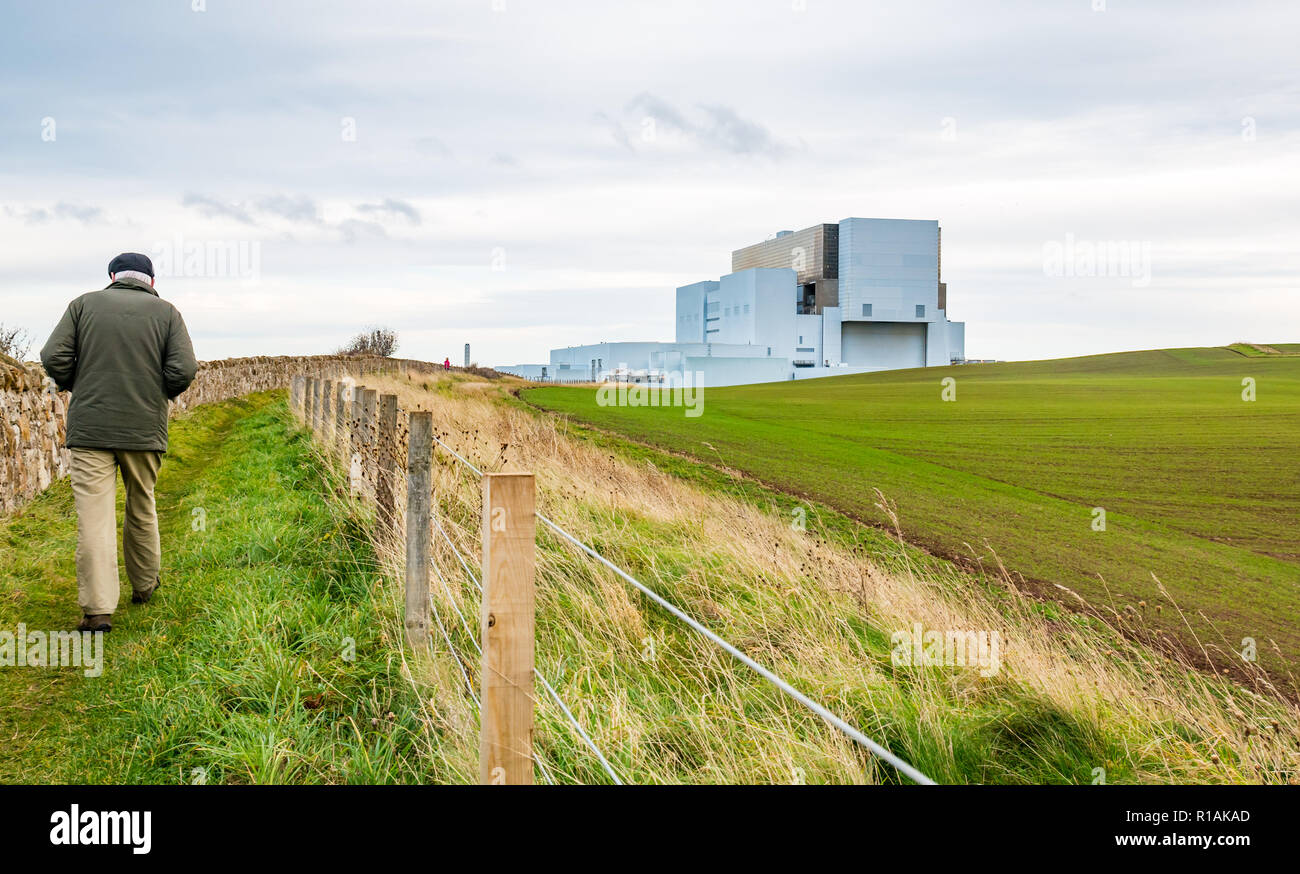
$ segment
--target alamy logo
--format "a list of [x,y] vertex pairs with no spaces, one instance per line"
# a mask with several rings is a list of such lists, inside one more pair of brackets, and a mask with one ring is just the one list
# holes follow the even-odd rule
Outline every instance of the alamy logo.
[[57,846],[96,845],[127,845],[132,847],[132,852],[137,855],[148,854],[151,849],[151,811],[107,811],[81,810],[78,804],[72,804],[69,811],[56,811],[50,815],[50,843]]
[[19,622],[16,632],[0,629],[0,667],[82,667],[86,677],[99,677],[103,669],[103,632],[50,631],[28,631],[25,624]]
[[950,630],[925,630],[919,621],[911,630],[896,631],[891,635],[892,651],[892,663],[896,666],[915,666],[980,667],[980,676],[991,677],[1000,671],[1000,636],[998,631]]
[[177,233],[172,239],[156,242],[151,252],[156,274],[159,278],[177,278],[234,279],[246,286],[260,281],[261,247],[260,240],[190,240]]
[[671,372],[656,375],[644,382],[623,380],[616,377],[623,371],[616,371],[614,380],[606,382],[597,389],[596,402],[598,406],[639,407],[683,407],[687,418],[700,417],[703,413],[703,403],[704,380],[703,372]]
[[1045,275],[1058,278],[1095,277],[1119,277],[1130,278],[1132,287],[1147,287],[1151,280],[1151,243],[1147,241],[1099,241],[1077,240],[1072,233],[1066,233],[1064,242],[1049,241],[1043,245],[1043,270]]

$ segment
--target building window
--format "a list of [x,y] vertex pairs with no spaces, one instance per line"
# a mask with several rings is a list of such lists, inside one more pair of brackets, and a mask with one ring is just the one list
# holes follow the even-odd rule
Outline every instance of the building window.
[[771,347],[767,347],[767,356],[770,357],[772,353],[772,349]]
[[803,337],[804,336],[800,335],[798,340],[799,344],[802,344],[803,342]]
[[750,305],[745,303],[744,308],[744,313],[749,315],[750,311]]
[[872,305],[869,303],[863,303],[862,306],[862,317],[870,317],[872,314]]
[[917,318],[925,318],[925,305],[915,305],[915,313]]

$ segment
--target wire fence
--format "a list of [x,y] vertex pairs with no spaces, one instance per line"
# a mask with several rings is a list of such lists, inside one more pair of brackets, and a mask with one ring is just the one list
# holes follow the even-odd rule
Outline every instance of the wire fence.
[[[913,765],[809,696],[689,614],[546,515],[532,509],[532,493],[528,493],[528,514],[552,531],[559,540],[612,573],[655,603],[659,608],[751,670],[786,697],[802,706],[835,730],[915,783],[929,785],[935,782]],[[366,458],[389,456],[377,464],[375,496],[381,523],[396,530],[398,503],[392,481],[398,477],[396,424],[399,412],[394,395],[385,395],[377,406],[374,390],[348,385],[347,393],[338,388],[334,420],[335,441],[342,442],[340,431],[345,421],[351,425],[346,444],[353,480],[365,480]],[[484,584],[485,568],[476,564],[444,527],[440,512],[432,511],[412,529],[410,507],[432,502],[426,477],[422,480],[408,468],[406,480],[414,489],[407,498],[407,629],[412,629],[412,603],[423,604],[419,596],[413,598],[412,587],[418,588],[421,575],[410,566],[412,555],[428,554],[427,570],[436,580],[459,627],[477,655],[485,676],[494,678],[504,668],[488,664],[480,637],[486,639],[494,620],[485,608],[483,626],[477,634],[459,605],[451,582],[424,542],[412,553],[412,536],[430,540],[435,534],[447,547],[467,582],[472,585],[481,603],[486,605],[489,594]],[[495,737],[498,706],[486,707],[487,688],[476,690],[469,668],[473,663],[454,642],[454,628],[425,590],[426,610],[478,710],[484,733],[491,718]],[[613,784],[624,785],[624,780],[551,682],[532,663],[532,627],[527,628],[527,665],[567,724]],[[300,376],[291,384],[291,403],[312,430],[318,433],[329,419],[329,400],[336,392],[331,382]],[[537,701],[527,689],[528,738],[515,737],[506,743],[514,753],[526,746],[528,764],[535,764],[545,783],[554,783],[554,775],[531,745],[532,705]],[[455,461],[466,476],[476,477],[483,482],[486,496],[488,478],[493,477],[429,430],[422,438]],[[429,464],[423,443],[409,443],[408,467]],[[489,552],[488,542],[497,528],[494,508],[492,526],[484,525],[484,556]],[[530,609],[533,584],[530,541],[527,585]],[[481,779],[504,769],[489,767],[485,759],[481,764]],[[345,402],[359,412],[345,417],[343,406]],[[508,709],[504,721],[513,721],[518,714]],[[383,434],[382,419],[394,433]],[[387,489],[381,487],[385,476],[390,481]],[[532,478],[528,474],[528,488],[532,489]],[[501,646],[493,647],[493,658]],[[433,639],[424,635],[426,644]]]

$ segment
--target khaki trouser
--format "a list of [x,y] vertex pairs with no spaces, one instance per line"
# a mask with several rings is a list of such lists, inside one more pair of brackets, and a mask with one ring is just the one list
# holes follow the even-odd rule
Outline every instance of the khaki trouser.
[[136,592],[149,590],[157,582],[160,568],[160,545],[154,495],[154,489],[162,457],[162,452],[71,448],[71,481],[78,518],[78,541],[76,563],[80,606],[86,615],[112,614],[116,609],[120,595],[116,547],[116,471],[120,467],[125,489],[125,517],[123,529],[123,548],[127,576]]

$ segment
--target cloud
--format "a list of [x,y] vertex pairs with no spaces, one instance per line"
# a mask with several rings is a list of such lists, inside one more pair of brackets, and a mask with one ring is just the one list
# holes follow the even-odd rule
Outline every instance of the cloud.
[[4,208],[7,215],[18,219],[28,226],[38,225],[53,221],[77,221],[83,224],[93,224],[104,220],[103,210],[99,207],[63,202],[59,202],[50,207],[31,207],[8,205]]
[[433,136],[423,136],[415,139],[414,142],[415,147],[420,153],[431,156],[445,158],[451,157],[451,151],[443,141],[437,137]]
[[422,217],[418,209],[408,202],[393,198],[387,198],[378,203],[363,203],[356,206],[358,212],[383,218],[400,217],[412,225],[421,225]]
[[635,151],[629,135],[623,125],[603,111],[594,113],[594,120],[607,130],[612,138],[620,145],[629,151]]
[[297,223],[313,225],[322,225],[319,207],[311,197],[304,195],[276,194],[259,197],[248,201],[226,203],[205,195],[187,193],[182,199],[182,205],[195,209],[207,218],[227,218],[249,225],[259,225],[255,215],[275,217]]
[[[213,308],[190,325],[207,356],[312,348],[302,310],[351,314],[358,283],[377,290],[365,303],[414,338],[425,332],[431,357],[472,340],[479,360],[545,360],[549,347],[598,339],[648,339],[673,336],[672,287],[729,271],[731,250],[774,232],[857,214],[939,219],[954,318],[966,318],[969,354],[1005,358],[1099,351],[1105,331],[1143,345],[1262,337],[1300,318],[1292,251],[1300,225],[1300,194],[1276,181],[1293,176],[1300,126],[1292,46],[1300,5],[1148,2],[1097,15],[1084,3],[1046,4],[1015,0],[1016,14],[995,17],[973,4],[896,4],[887,17],[851,0],[766,4],[729,0],[622,4],[567,1],[485,16],[483,4],[386,4],[381,15],[355,4],[284,0],[283,28],[247,14],[152,14],[129,5],[80,3],[78,16],[59,16],[58,4],[9,4],[14,25],[0,30],[0,79],[14,124],[0,145],[1,276],[20,276],[3,301],[6,319],[52,325],[70,293],[133,239],[258,237],[264,249],[262,303],[254,326],[223,283],[171,281],[175,294],[212,295]],[[1175,302],[1162,317],[1120,325],[1113,308],[1072,305],[1075,287],[1045,283],[1035,252],[1069,231],[1080,238],[1153,241],[1153,287],[1222,300],[1193,314]],[[499,307],[464,308],[466,290],[530,301],[546,327],[503,327]],[[142,121],[121,114],[122,98],[163,108]],[[36,137],[36,121],[58,115],[58,141]],[[343,116],[357,117],[358,141],[339,140]],[[629,317],[626,300],[602,292],[643,288]],[[489,252],[506,249],[508,269],[492,271]],[[150,44],[149,53],[121,53],[123,41]],[[393,290],[402,290],[410,304],[394,310]],[[113,77],[86,77],[87,68],[113,69]]]
[[194,209],[207,218],[230,219],[255,227],[264,227],[262,219],[277,219],[305,227],[336,231],[348,244],[387,239],[386,225],[396,221],[412,226],[422,225],[422,214],[412,203],[396,198],[385,198],[379,201],[358,203],[354,207],[356,213],[367,218],[347,218],[337,221],[326,221],[319,203],[309,195],[279,193],[253,197],[241,201],[226,203],[205,195],[189,193],[182,198],[182,206]]
[[689,134],[695,132],[695,126],[673,107],[661,98],[647,92],[643,92],[634,97],[627,105],[628,111],[641,111],[648,117],[653,119],[656,125],[662,125],[676,131]]
[[789,149],[774,140],[770,132],[761,124],[742,118],[732,108],[722,105],[699,107],[709,118],[709,124],[699,132],[701,136],[723,150],[738,154],[765,154],[775,157],[784,156]]
[[228,204],[207,196],[187,192],[183,197],[181,202],[183,206],[194,208],[207,218],[229,218],[241,223],[251,225],[256,224],[252,217],[242,204]]
[[[708,149],[740,155],[761,155],[774,158],[784,157],[791,151],[790,147],[776,140],[770,131],[761,123],[742,117],[734,108],[721,104],[701,104],[696,107],[701,118],[696,122],[662,98],[644,91],[627,103],[627,111],[643,113],[640,123],[644,126],[647,119],[656,127],[683,135]],[[624,129],[624,144],[631,147]]]
[[311,224],[321,224],[322,221],[316,201],[304,195],[294,196],[278,194],[258,199],[255,204],[258,211],[292,221]]
[[387,238],[387,233],[383,225],[374,221],[364,221],[356,219],[347,219],[338,223],[336,227],[341,234],[344,241],[349,244],[354,244],[367,241],[381,240]]
[[56,204],[53,210],[55,219],[74,219],[83,223],[88,224],[101,220],[103,214],[101,208],[60,202]]

